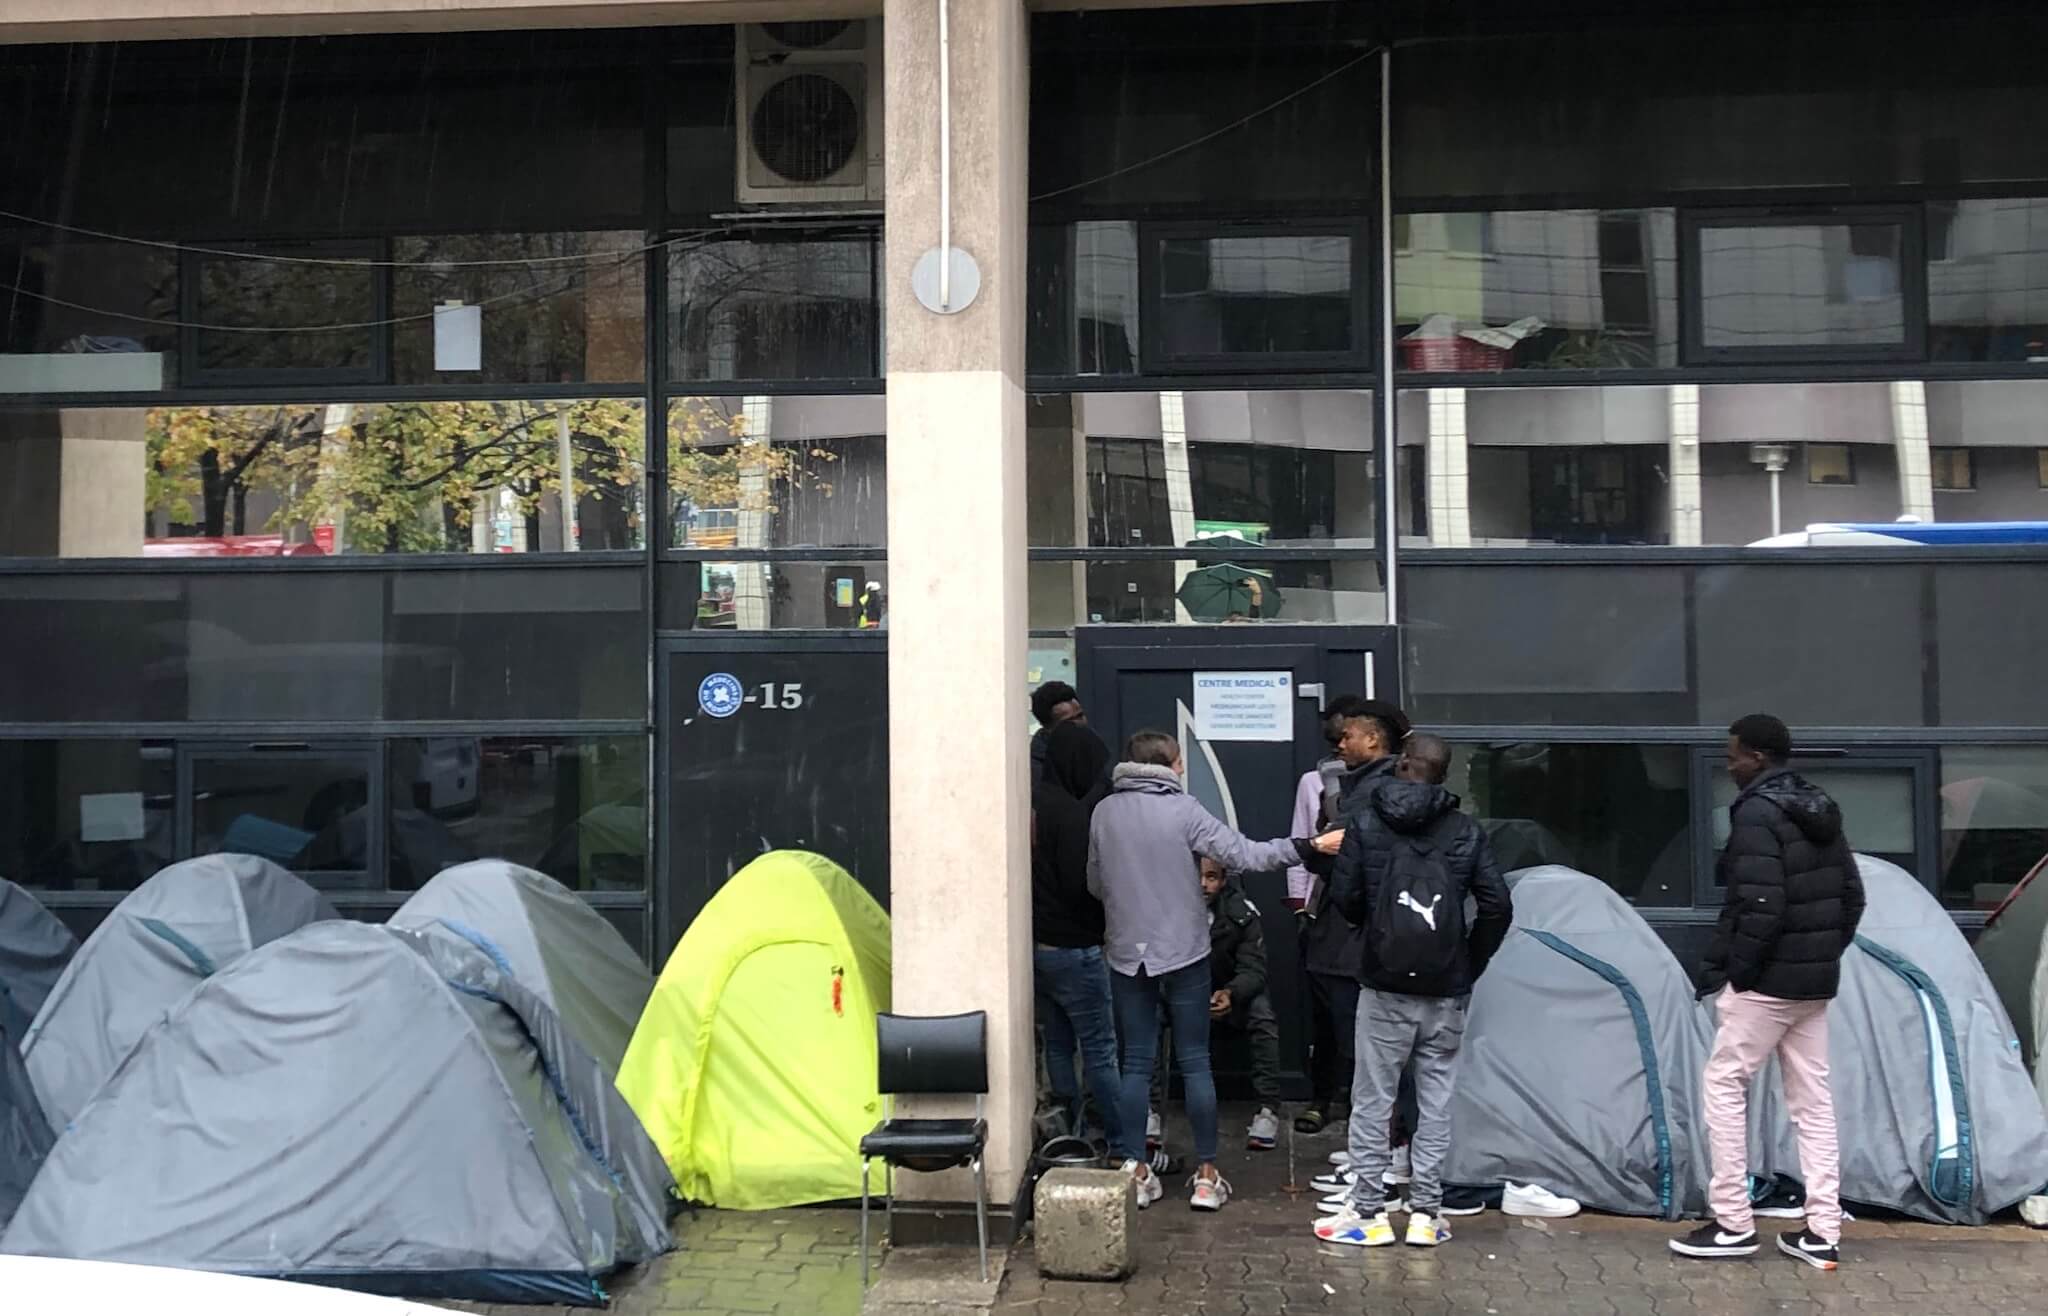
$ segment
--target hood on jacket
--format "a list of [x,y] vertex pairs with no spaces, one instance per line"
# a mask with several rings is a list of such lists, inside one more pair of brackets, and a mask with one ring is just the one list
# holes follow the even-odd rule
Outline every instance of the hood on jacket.
[[1179,793],[1185,789],[1180,775],[1171,768],[1157,765],[1125,762],[1116,765],[1112,771],[1112,787],[1117,792],[1138,791],[1153,793]]
[[1822,790],[1794,772],[1780,770],[1768,774],[1753,783],[1744,794],[1753,794],[1774,804],[1786,814],[1809,840],[1820,845],[1830,844],[1842,835],[1842,817],[1837,803]]
[[1376,793],[1372,802],[1373,811],[1394,831],[1403,834],[1414,834],[1426,830],[1440,818],[1458,807],[1460,799],[1441,786],[1397,779],[1386,783]]
[[1046,736],[1046,779],[1077,799],[1085,799],[1107,780],[1111,754],[1106,744],[1089,728],[1070,721],[1058,725]]

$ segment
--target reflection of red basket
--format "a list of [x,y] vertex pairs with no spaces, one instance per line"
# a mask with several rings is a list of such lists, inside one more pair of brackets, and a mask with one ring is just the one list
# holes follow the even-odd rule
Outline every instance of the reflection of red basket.
[[1403,368],[1412,371],[1440,373],[1502,371],[1509,367],[1512,350],[1493,347],[1462,336],[1426,339],[1408,338],[1399,340]]

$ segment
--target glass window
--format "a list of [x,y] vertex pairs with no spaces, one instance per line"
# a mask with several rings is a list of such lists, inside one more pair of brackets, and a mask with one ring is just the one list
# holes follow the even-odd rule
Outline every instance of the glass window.
[[1815,485],[1853,485],[1857,482],[1853,448],[1846,444],[1805,444],[1804,449],[1808,483]]
[[879,373],[880,322],[876,266],[876,236],[871,230],[833,233],[763,234],[750,239],[675,242],[669,258],[670,378],[678,380],[786,380],[876,377]]
[[1046,630],[1082,624],[1145,624],[1287,622],[1379,625],[1385,622],[1385,597],[1377,562],[1369,558],[1232,561],[1227,550],[1217,549],[1181,560],[1160,558],[1032,563],[1030,613],[1033,626]]
[[1939,806],[1941,841],[1941,895],[1951,906],[1994,909],[2048,854],[2048,746],[1967,746],[1942,749]]
[[405,890],[416,888],[444,868],[476,858],[501,858],[536,869],[578,890],[642,891],[647,881],[646,744],[644,738],[444,737],[389,741],[388,886]]
[[1028,259],[1029,307],[1027,366],[1033,375],[1129,375],[1139,372],[1139,286],[1137,225],[1120,221],[1089,221],[1068,225],[1036,225],[1030,230]]
[[1688,749],[1679,745],[1578,744],[1525,742],[1456,745],[1447,786],[1485,826],[1503,871],[1549,864],[1563,864],[1601,879],[1636,906],[1681,907],[1692,905],[1691,804]]
[[1933,567],[1940,721],[1943,725],[2021,727],[2048,725],[2048,681],[2042,681],[2039,656],[2048,650],[2048,573],[2036,562],[1944,563]]
[[2037,486],[2042,489],[2048,489],[2048,447],[2035,450],[2036,462]]
[[1750,215],[1687,214],[1685,242],[1694,291],[1688,306],[1690,355],[1697,360],[1770,360],[1802,355],[1835,359],[1896,359],[1916,356],[1920,348],[1920,274],[1909,247],[1918,238],[1912,217],[1882,214],[1806,220]]
[[660,627],[666,631],[698,629],[731,630],[801,629],[863,630],[886,629],[889,620],[888,570],[886,560],[850,553],[846,560],[830,562],[681,560],[664,563],[661,569]]
[[25,886],[70,891],[123,891],[131,889],[175,859],[175,755],[169,744],[128,739],[0,740],[0,873]]
[[[1794,712],[1806,726],[1918,726],[1927,723],[1923,674],[1923,615],[1919,571],[1911,562],[1848,567],[1770,564],[1699,567],[1694,582],[1699,706],[1697,724],[1723,726],[1760,708]],[[1815,662],[1816,654],[1853,655],[1853,661]]]
[[1972,450],[1965,448],[1931,448],[1930,457],[1933,488],[1937,491],[1973,491],[1976,487],[1976,477]]
[[152,392],[175,384],[178,373],[179,278],[176,254],[157,248],[80,239],[55,232],[0,231],[0,393],[49,392]]
[[385,247],[373,241],[289,245],[273,244],[235,256],[191,251],[186,257],[187,368],[182,374],[188,384],[303,376],[323,382],[372,382],[381,376],[386,328],[380,262]]
[[395,380],[400,383],[495,383],[632,382],[644,376],[644,264],[641,233],[623,232],[405,237],[393,242],[392,346]]
[[673,548],[879,547],[886,543],[886,409],[882,395],[760,396],[676,399],[669,404],[667,542]]
[[1396,217],[1395,313],[1401,369],[1427,372],[1478,371],[1516,368],[1627,369],[1677,365],[1677,227],[1673,209],[1417,213]]
[[[1797,772],[1832,797],[1841,810],[1844,832],[1856,852],[1886,861],[1917,875],[1920,869],[1916,829],[1918,814],[1916,792],[1921,782],[1910,765],[1862,765],[1818,759],[1802,759],[1795,756],[1792,766]],[[1727,845],[1731,828],[1728,809],[1739,793],[1715,750],[1709,752],[1716,756],[1709,768],[1713,847],[1716,854]]]
[[2034,272],[2048,256],[2048,198],[2018,197],[1931,203],[1928,207],[1928,300],[1930,357],[1942,361],[2040,362],[2048,359],[2048,292]]
[[376,857],[371,845],[374,833],[374,752],[366,747],[293,747],[254,745],[188,750],[192,805],[191,852],[196,855],[227,852],[257,855],[305,876],[317,885],[362,888],[376,884]]
[[1280,361],[1297,358],[1356,356],[1364,339],[1354,291],[1354,241],[1350,234],[1162,235],[1150,253],[1156,263],[1156,322],[1148,341],[1160,364],[1189,363],[1244,357]]

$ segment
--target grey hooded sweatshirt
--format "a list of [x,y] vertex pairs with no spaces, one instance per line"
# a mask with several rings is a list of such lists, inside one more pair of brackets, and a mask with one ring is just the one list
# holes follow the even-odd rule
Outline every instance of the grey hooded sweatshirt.
[[1129,976],[1160,976],[1207,960],[1211,949],[1208,908],[1202,894],[1195,854],[1217,861],[1231,874],[1278,871],[1297,863],[1302,850],[1292,840],[1251,841],[1215,818],[1185,792],[1179,775],[1167,767],[1123,762],[1113,769],[1111,794],[1096,808],[1091,824],[1087,885],[1103,903],[1106,916],[1104,954],[1111,970]]

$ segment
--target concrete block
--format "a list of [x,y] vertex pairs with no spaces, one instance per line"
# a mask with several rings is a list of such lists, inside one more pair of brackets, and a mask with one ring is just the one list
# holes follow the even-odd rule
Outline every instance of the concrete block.
[[1048,1171],[1036,1185],[1034,1200],[1037,1267],[1043,1275],[1062,1279],[1116,1281],[1132,1275],[1137,1263],[1136,1203],[1131,1177],[1119,1170],[1059,1168]]

